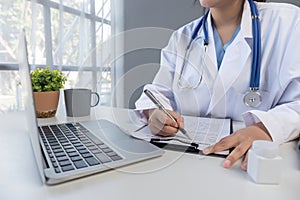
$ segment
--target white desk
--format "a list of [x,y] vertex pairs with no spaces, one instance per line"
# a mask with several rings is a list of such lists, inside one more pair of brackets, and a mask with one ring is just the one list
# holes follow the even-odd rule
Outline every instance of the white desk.
[[[284,171],[280,185],[260,185],[256,184],[248,177],[247,173],[241,170],[237,163],[232,169],[225,169],[221,166],[223,158],[215,157],[207,157],[200,159],[199,155],[189,154],[185,154],[178,152],[168,151],[161,157],[142,162],[136,164],[87,177],[55,186],[50,186],[42,185],[34,159],[29,137],[23,130],[24,124],[24,113],[10,113],[0,117],[0,153],[1,157],[0,166],[0,200],[27,199],[33,200],[38,199],[48,200],[49,199],[71,200],[80,199],[103,199],[108,200],[123,199],[173,199],[204,199],[261,200],[269,199],[276,200],[300,200],[300,171],[299,156],[296,149],[296,142],[292,142],[282,145],[279,152],[284,159]],[[78,118],[78,120],[83,120],[91,118],[103,118],[112,119],[132,130],[136,127],[130,123],[131,112],[123,109],[102,108],[90,117],[82,118]],[[39,123],[50,123],[56,121],[61,121],[74,120],[71,118],[67,118],[62,116],[49,119],[39,120]]]

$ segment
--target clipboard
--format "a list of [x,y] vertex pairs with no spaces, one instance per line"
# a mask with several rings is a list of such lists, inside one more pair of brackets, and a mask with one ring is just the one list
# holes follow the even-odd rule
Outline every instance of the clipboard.
[[190,145],[182,145],[167,143],[164,141],[160,141],[162,140],[154,138],[150,140],[150,144],[151,143],[160,148],[171,150],[183,152],[189,153],[202,154],[202,151],[198,149],[199,145],[195,143],[191,143]]
[[[156,146],[164,149],[177,151],[189,153],[200,154],[205,155],[201,152],[205,147],[209,146],[217,142],[218,140],[210,142],[194,141],[190,141],[184,140],[184,136],[179,138],[180,137],[164,137],[153,135],[150,131],[146,124],[140,128],[135,131],[140,132],[145,134],[145,137],[140,136],[133,134],[131,135],[134,137],[145,140],[151,143]],[[217,139],[220,139],[232,133],[232,119],[224,119],[193,117],[187,116],[189,117],[184,117],[186,121],[184,122],[188,124],[187,128],[195,128],[190,124],[201,123],[211,123],[212,126],[221,126],[219,127],[212,127],[212,130],[219,130],[223,132],[222,134],[218,133],[222,136]],[[225,151],[219,152],[213,155],[221,156],[223,157],[228,155],[232,150]],[[205,127],[199,126],[201,128],[205,129]],[[207,130],[203,131],[208,131],[208,135],[210,132]]]
[[152,139],[151,138],[150,143],[160,148],[168,150],[176,151],[185,153],[189,153],[201,155],[219,157],[225,157],[234,149],[230,149],[221,153],[215,153],[207,155],[202,152],[203,151],[198,148],[199,145],[195,143],[191,143],[191,145],[184,145],[168,143],[165,141],[160,141],[156,139]]

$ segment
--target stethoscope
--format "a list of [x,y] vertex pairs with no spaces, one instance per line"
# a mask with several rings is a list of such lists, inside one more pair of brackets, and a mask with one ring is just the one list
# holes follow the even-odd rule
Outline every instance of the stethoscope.
[[[207,47],[209,43],[207,29],[205,25],[209,12],[207,12],[202,18],[199,23],[196,27],[193,33],[190,41],[186,48],[184,58],[180,72],[179,78],[177,84],[180,89],[186,88],[189,89],[194,89],[198,87],[202,79],[202,73],[205,56]],[[249,91],[244,95],[243,100],[245,105],[251,107],[256,107],[260,105],[262,101],[261,93],[260,95],[259,90],[260,75],[261,59],[261,48],[260,27],[259,16],[257,8],[253,0],[248,0],[250,5],[252,20],[253,38],[253,49],[252,64]],[[183,72],[186,65],[187,57],[188,59],[191,49],[191,47],[196,38],[201,27],[203,27],[204,39],[203,38],[204,53],[201,53],[202,58],[201,59],[201,63],[202,67],[200,68],[201,72],[199,79],[194,86],[190,85],[184,85],[184,81],[182,77]]]

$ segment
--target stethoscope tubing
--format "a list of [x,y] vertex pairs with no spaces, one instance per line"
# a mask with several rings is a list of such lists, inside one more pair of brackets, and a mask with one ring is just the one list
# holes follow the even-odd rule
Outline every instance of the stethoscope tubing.
[[[251,13],[252,17],[253,47],[252,54],[253,52],[252,59],[252,64],[250,80],[250,85],[249,83],[250,90],[258,91],[259,89],[260,79],[261,57],[261,37],[260,39],[261,32],[260,27],[258,10],[253,0],[248,0],[250,5]],[[182,67],[180,71],[180,76],[179,80],[181,80],[182,73],[186,63],[186,59],[189,54],[190,49],[197,36],[202,25],[203,29],[204,37],[203,43],[204,42],[203,46],[207,47],[209,42],[208,33],[205,23],[207,19],[209,12],[208,10],[204,16],[203,16],[193,32],[192,37],[186,49],[185,53]]]
[[253,0],[249,0],[250,7],[251,9],[252,19],[253,39],[254,40],[253,45],[253,54],[251,76],[250,85],[250,89],[258,90],[259,88],[261,60],[261,47],[260,32],[259,17],[257,8],[254,3]]

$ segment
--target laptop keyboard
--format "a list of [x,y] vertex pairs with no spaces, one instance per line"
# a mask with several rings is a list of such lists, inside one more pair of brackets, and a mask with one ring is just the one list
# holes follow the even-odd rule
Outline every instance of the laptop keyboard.
[[79,123],[68,123],[64,124],[52,125],[47,126],[43,126],[39,127],[39,132],[46,149],[56,173],[60,173],[69,171],[88,167],[121,160],[123,158],[119,155],[91,133]]

